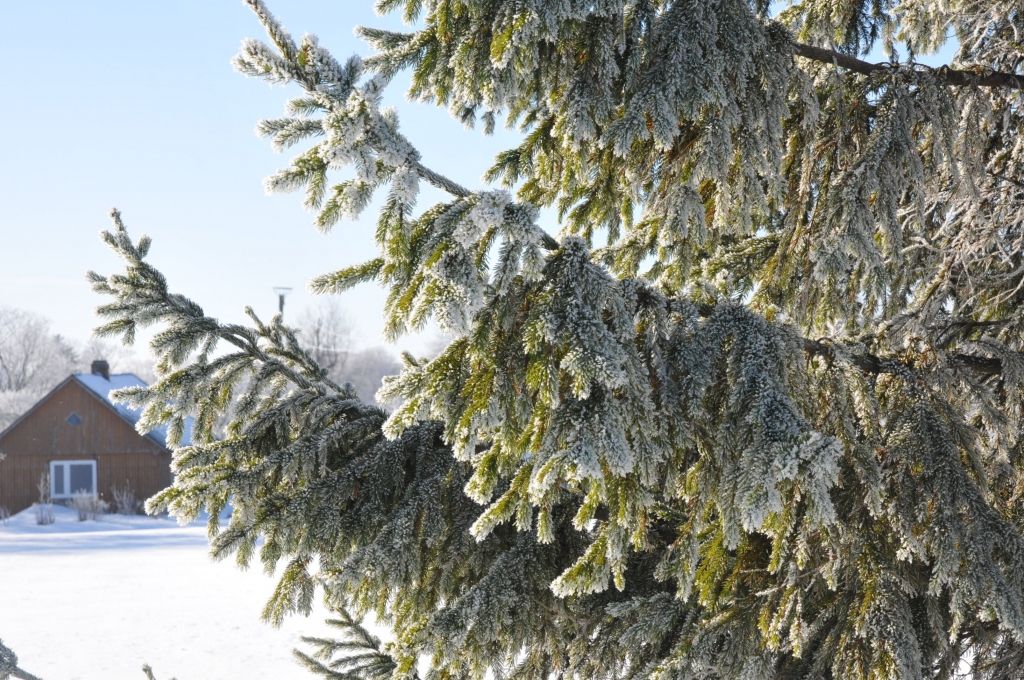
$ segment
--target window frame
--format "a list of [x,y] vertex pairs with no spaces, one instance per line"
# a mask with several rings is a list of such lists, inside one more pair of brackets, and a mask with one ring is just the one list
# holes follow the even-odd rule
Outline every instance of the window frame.
[[[93,459],[87,459],[75,460],[64,459],[50,461],[49,467],[50,477],[50,495],[52,499],[61,500],[73,498],[76,492],[70,489],[70,465],[90,465],[92,472],[92,497],[98,497],[98,478],[97,461]],[[57,494],[55,488],[56,473],[60,470],[65,493]]]

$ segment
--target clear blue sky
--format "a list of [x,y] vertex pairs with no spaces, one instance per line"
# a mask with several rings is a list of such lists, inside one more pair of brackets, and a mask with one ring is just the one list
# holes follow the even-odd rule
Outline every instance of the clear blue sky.
[[[374,255],[372,210],[358,223],[340,223],[327,236],[316,231],[297,194],[266,195],[261,180],[285,164],[290,153],[278,154],[252,132],[258,119],[281,115],[289,90],[235,74],[229,62],[244,37],[262,37],[261,27],[240,0],[95,0],[40,0],[4,3],[5,37],[0,43],[0,63],[7,65],[1,78],[0,130],[4,130],[0,166],[0,304],[28,309],[48,317],[56,332],[84,341],[96,323],[92,311],[99,301],[84,281],[85,271],[113,272],[119,264],[97,237],[111,207],[120,207],[131,232],[153,236],[151,258],[175,286],[218,318],[240,320],[246,303],[268,317],[276,307],[272,286],[293,286],[286,313],[291,317],[316,300],[305,289],[310,278]],[[431,165],[470,186],[476,184],[496,152],[513,142],[509,134],[486,138],[481,131],[467,132],[442,109],[406,102],[401,82],[394,83],[388,97],[400,114],[403,129]],[[376,17],[370,0],[271,0],[270,6],[295,37],[312,32],[340,58],[369,50],[352,32],[358,24],[399,27],[398,17]],[[382,291],[365,285],[339,298],[355,327],[355,343],[362,346],[380,343]],[[400,340],[395,349],[419,349],[427,338]]]

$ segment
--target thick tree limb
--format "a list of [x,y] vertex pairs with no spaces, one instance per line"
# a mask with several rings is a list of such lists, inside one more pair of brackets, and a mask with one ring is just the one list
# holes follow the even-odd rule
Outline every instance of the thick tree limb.
[[[949,364],[970,370],[981,378],[987,378],[1000,374],[1002,370],[1002,363],[1000,359],[963,353],[949,354]],[[852,355],[851,360],[853,364],[863,372],[873,374],[896,373],[901,369],[912,369],[912,366],[905,362],[892,359],[886,359],[867,352]],[[836,354],[834,347],[826,341],[803,338],[803,350],[810,355],[819,356],[831,360]]]
[[[1024,89],[1024,76],[1013,73],[990,71],[973,71],[954,69],[947,66],[931,69],[942,81],[955,86],[976,85],[984,87],[1003,87],[1021,90]],[[815,61],[832,64],[851,71],[865,75],[892,68],[888,62],[874,63],[861,60],[835,51],[794,41],[794,54]]]

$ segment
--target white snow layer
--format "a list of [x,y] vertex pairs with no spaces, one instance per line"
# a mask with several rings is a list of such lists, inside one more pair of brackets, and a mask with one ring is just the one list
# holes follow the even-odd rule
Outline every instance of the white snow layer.
[[273,582],[258,566],[242,572],[232,561],[215,562],[209,557],[205,526],[178,526],[174,520],[145,517],[102,516],[101,521],[78,522],[75,512],[55,505],[56,524],[37,527],[32,507],[0,525],[0,638],[18,654],[22,667],[45,680],[144,680],[141,665],[149,662],[159,680],[251,680],[310,677],[295,662],[291,649],[301,645],[300,636],[324,634],[323,612],[318,610],[309,618],[291,616],[278,630],[260,620],[261,608],[272,592]]

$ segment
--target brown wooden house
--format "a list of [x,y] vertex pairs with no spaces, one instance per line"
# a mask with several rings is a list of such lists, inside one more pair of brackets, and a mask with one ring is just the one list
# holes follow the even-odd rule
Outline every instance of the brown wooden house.
[[171,453],[165,442],[165,431],[159,429],[142,436],[133,428],[140,412],[112,401],[109,396],[112,390],[146,384],[132,373],[110,374],[107,361],[94,361],[91,373],[73,374],[58,385],[0,434],[0,451],[7,456],[0,463],[0,504],[13,514],[30,506],[39,499],[38,484],[43,473],[49,473],[51,495],[56,503],[78,492],[92,493],[111,501],[113,487],[130,484],[139,499],[145,499],[169,485],[172,478],[170,467]]

